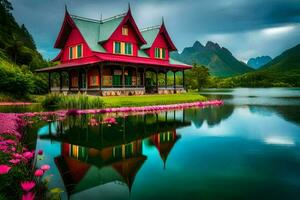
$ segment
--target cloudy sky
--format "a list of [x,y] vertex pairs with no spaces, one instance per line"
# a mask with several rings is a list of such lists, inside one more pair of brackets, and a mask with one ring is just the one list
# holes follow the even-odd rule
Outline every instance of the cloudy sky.
[[[179,51],[182,51],[184,47],[190,46],[197,40],[204,44],[209,40],[216,42],[227,48],[239,59],[245,61],[252,57],[264,55],[276,56],[286,49],[294,46],[300,42],[300,0],[185,0],[130,0],[133,15],[139,28],[156,25],[160,24],[163,15],[167,29]],[[64,15],[64,5],[66,4],[70,13],[76,15],[97,19],[98,20],[102,12],[103,19],[120,13],[126,12],[128,7],[128,0],[111,0],[107,1],[101,0],[11,0],[14,8],[13,13],[18,23],[24,23],[35,39],[38,49],[42,53],[45,58],[50,59],[56,56],[58,50],[54,49],[53,46],[61,25]]]

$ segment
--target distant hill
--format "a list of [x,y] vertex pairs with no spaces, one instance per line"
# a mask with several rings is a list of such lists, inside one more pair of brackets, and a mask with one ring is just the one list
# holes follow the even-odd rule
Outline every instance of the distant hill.
[[299,44],[285,51],[281,54],[268,63],[257,70],[233,77],[222,79],[218,82],[215,79],[212,83],[211,87],[300,87],[300,44]]
[[210,73],[215,76],[222,77],[226,77],[241,74],[252,71],[254,70],[248,66],[244,63],[236,59],[228,49],[221,47],[216,43],[210,41],[204,46],[197,40],[192,47],[185,47],[182,53],[175,52],[171,53],[171,57],[186,63],[191,64],[197,63],[205,66],[209,68]]
[[261,70],[265,70],[275,72],[288,72],[295,71],[299,72],[300,70],[300,44],[297,45],[285,51],[281,54],[273,59],[272,61],[261,67]]
[[264,65],[265,65],[273,59],[269,56],[259,56],[261,57],[251,58],[249,59],[247,63],[247,65],[248,65],[254,69],[257,69]]

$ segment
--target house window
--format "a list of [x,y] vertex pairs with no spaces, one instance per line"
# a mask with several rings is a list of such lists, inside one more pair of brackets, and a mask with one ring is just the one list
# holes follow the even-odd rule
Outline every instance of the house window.
[[125,43],[125,54],[130,55],[132,55],[132,44],[130,43]]
[[127,26],[123,26],[122,29],[122,35],[123,35],[127,36],[128,34],[128,27]]
[[119,42],[114,42],[114,53],[116,54],[120,54],[121,52],[121,43]]
[[132,43],[118,42],[114,42],[114,46],[113,53],[118,54],[132,55],[133,53],[133,47]]
[[166,58],[166,49],[164,48],[155,48],[155,58],[164,59]]
[[92,76],[90,76],[90,86],[98,86],[98,76],[96,75]]
[[72,46],[69,48],[69,59],[73,59],[80,58],[84,55],[83,54],[82,44],[78,44],[80,45]]

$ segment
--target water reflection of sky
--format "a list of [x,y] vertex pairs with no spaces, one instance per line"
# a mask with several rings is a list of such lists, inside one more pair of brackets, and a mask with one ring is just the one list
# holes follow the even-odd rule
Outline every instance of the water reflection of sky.
[[[229,118],[224,120],[218,125],[211,127],[205,122],[201,127],[202,128],[197,128],[193,123],[192,126],[183,128],[178,130],[179,133],[189,134],[196,137],[241,137],[245,139],[249,139],[258,140],[262,142],[266,142],[268,144],[284,144],[284,140],[289,145],[294,144],[298,142],[299,135],[298,137],[299,126],[294,124],[288,123],[282,117],[270,112],[268,116],[257,113],[252,113],[248,107],[240,107],[235,108],[234,112]],[[280,142],[281,138],[283,140]]]

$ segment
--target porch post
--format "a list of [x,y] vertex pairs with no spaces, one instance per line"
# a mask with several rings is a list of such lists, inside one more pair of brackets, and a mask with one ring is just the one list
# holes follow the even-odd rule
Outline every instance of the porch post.
[[87,92],[88,86],[88,68],[85,68],[85,83],[86,81],[85,85],[85,89]]
[[167,90],[167,71],[165,69],[165,87]]
[[48,92],[51,93],[51,72],[49,72],[48,75]]
[[102,84],[102,76],[101,78],[102,70],[102,64],[100,64],[98,68],[98,74],[99,86],[99,90],[101,90]]
[[60,88],[60,91],[62,91],[62,72],[59,72],[59,78],[60,84],[59,82],[60,86],[59,84]]
[[158,71],[156,69],[156,90],[158,94]]
[[101,87],[102,90],[103,82],[103,65],[102,63],[100,67],[101,71],[101,76],[100,79],[101,77],[100,81]]
[[174,83],[173,81],[174,89],[174,93],[176,93],[176,71],[173,72],[174,76]]
[[81,83],[80,71],[78,68],[77,72],[79,72],[77,74],[78,78],[77,82],[78,86],[78,91],[80,91],[80,89],[81,85],[80,87]]
[[146,70],[147,69],[143,68],[143,85],[145,88],[145,82]]
[[125,80],[124,77],[125,79],[124,72],[124,66],[122,66],[122,86],[124,89],[125,85]]
[[184,70],[182,70],[182,79],[183,89],[185,89],[185,77]]
[[138,68],[136,67],[135,66],[136,70],[136,87],[138,87]]
[[71,82],[72,84],[71,80],[72,82],[71,77],[71,73],[69,69],[68,72],[68,82],[69,92],[71,89]]

